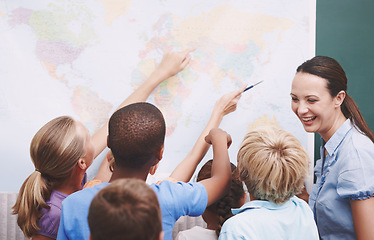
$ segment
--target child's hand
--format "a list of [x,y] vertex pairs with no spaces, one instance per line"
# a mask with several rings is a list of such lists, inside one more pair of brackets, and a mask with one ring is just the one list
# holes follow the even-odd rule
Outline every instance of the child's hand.
[[173,76],[182,70],[190,63],[191,57],[189,53],[195,50],[196,49],[190,49],[179,52],[169,52],[165,53],[161,62],[157,69],[163,76],[164,74],[164,79],[166,79]]
[[239,89],[226,94],[221,97],[216,103],[213,111],[218,113],[222,115],[222,117],[236,110],[237,104],[240,98],[242,93],[245,88],[245,86],[244,86]]
[[221,139],[225,139],[225,140],[227,144],[228,149],[232,142],[231,136],[226,132],[221,129],[217,128],[214,128],[210,130],[209,134],[205,137],[205,141],[209,144],[213,144]]

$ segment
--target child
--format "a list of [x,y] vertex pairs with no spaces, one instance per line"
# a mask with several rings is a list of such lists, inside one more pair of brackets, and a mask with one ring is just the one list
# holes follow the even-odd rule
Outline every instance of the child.
[[238,165],[239,175],[241,179],[247,186],[251,201],[245,204],[239,209],[233,210],[234,216],[227,220],[223,225],[219,239],[285,239],[289,240],[304,239],[319,239],[316,225],[311,210],[305,201],[298,198],[294,195],[301,192],[304,186],[304,182],[308,171],[308,157],[300,142],[291,134],[279,128],[271,127],[255,129],[247,133],[242,143],[238,153]]
[[[84,125],[78,121],[66,116],[62,116],[54,119],[47,123],[35,134],[30,145],[30,151],[31,159],[35,167],[35,171],[26,179],[21,187],[17,200],[13,208],[13,214],[18,214],[17,222],[27,238],[45,238],[56,239],[60,220],[61,208],[61,202],[69,195],[77,191],[82,189],[82,185],[86,182],[86,171],[96,157],[106,148],[108,122],[91,137],[88,131]],[[190,61],[189,50],[182,52],[174,52],[166,53],[158,67],[145,82],[128,97],[119,107],[119,108],[135,102],[145,101],[152,92],[161,82],[182,70]]]
[[[110,181],[123,178],[136,178],[144,181],[152,168],[156,166],[162,158],[164,146],[165,131],[166,131],[164,118],[160,110],[153,105],[148,103],[141,102],[129,105],[116,111],[110,118],[109,125],[108,146],[112,151],[115,161],[114,170]],[[179,217],[184,215],[197,216],[202,214],[207,206],[214,202],[225,193],[231,177],[227,145],[231,140],[230,136],[225,132],[219,129],[212,129],[205,139],[207,143],[212,144],[214,157],[212,177],[197,183],[191,183],[163,181],[158,185],[152,184],[151,187],[157,194],[162,213],[163,229],[165,233],[165,239],[172,239],[172,230],[175,222]],[[102,183],[90,188],[87,188],[73,194],[64,200],[62,208],[58,239],[88,239],[89,231],[88,225],[86,220],[90,203],[95,194],[110,183]]]
[[161,220],[161,213],[156,194],[144,181],[137,179],[121,179],[113,182],[108,186],[99,191],[90,204],[88,216],[88,224],[91,232],[90,236],[91,240],[162,240],[163,236]]
[[[217,240],[221,230],[223,224],[226,220],[232,216],[231,208],[237,208],[241,207],[244,203],[247,196],[243,187],[243,183],[239,179],[238,171],[235,165],[231,163],[232,178],[229,192],[216,202],[212,205],[208,206],[202,216],[207,225],[206,229],[199,226],[196,226],[192,228],[178,233],[178,234],[175,240],[200,240],[207,240],[211,239],[213,240]],[[211,177],[212,164],[212,160],[205,163],[199,172],[197,178],[197,182]]]

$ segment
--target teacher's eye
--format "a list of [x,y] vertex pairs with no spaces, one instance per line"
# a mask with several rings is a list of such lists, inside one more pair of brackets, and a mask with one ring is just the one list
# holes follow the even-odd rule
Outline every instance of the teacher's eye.
[[308,99],[309,104],[310,103],[314,103],[318,101],[317,100],[313,99]]
[[298,101],[298,99],[294,97],[291,97],[291,100],[294,102]]

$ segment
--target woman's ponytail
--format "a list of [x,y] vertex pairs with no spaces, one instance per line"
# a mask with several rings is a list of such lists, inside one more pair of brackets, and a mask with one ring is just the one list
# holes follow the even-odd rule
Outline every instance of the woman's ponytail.
[[346,118],[349,118],[354,124],[357,130],[358,130],[364,134],[371,139],[371,140],[374,144],[374,133],[371,131],[363,117],[358,107],[352,98],[347,94],[346,95],[346,96],[341,107],[342,112]]

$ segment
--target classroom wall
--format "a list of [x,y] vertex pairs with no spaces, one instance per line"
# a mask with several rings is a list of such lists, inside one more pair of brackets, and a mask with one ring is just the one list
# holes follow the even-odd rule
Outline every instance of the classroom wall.
[[[346,72],[348,79],[348,93],[355,101],[362,113],[371,130],[374,130],[374,96],[373,92],[374,88],[374,48],[373,44],[374,34],[374,30],[373,26],[374,20],[374,1],[370,0],[317,0],[316,25],[316,55],[325,55],[335,58],[342,66]],[[319,159],[320,136],[316,133],[315,140],[315,159]]]

